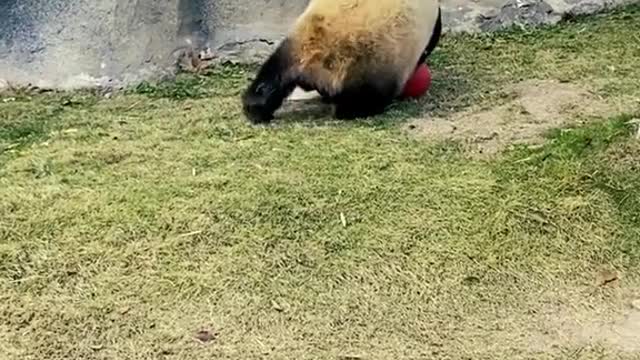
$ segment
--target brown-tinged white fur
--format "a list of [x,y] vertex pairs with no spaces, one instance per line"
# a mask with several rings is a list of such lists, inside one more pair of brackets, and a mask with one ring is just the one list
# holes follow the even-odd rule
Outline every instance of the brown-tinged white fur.
[[292,41],[292,51],[298,63],[292,71],[303,73],[316,80],[318,86],[331,95],[340,91],[342,86],[349,77],[359,79],[369,76],[374,76],[377,71],[386,72],[393,71],[397,77],[398,87],[397,96],[401,92],[404,84],[413,73],[418,59],[428,42],[438,16],[437,8],[438,0],[316,0],[310,2],[307,8],[296,21],[289,37]]

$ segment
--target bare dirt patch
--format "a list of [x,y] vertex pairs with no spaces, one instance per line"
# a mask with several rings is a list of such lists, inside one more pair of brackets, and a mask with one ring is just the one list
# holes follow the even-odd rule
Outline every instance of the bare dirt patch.
[[626,310],[616,311],[614,315],[608,313],[613,311],[600,309],[601,314],[596,310],[586,311],[570,314],[555,313],[547,321],[547,330],[544,335],[530,336],[529,341],[542,347],[549,346],[553,347],[569,344],[578,349],[587,347],[600,346],[614,353],[640,354],[640,310],[627,308]]
[[632,310],[620,319],[612,323],[598,324],[590,327],[584,326],[581,333],[583,339],[597,342],[601,342],[621,351],[636,353],[640,352],[640,311]]
[[[591,291],[591,296],[585,296],[581,305],[575,303],[572,307],[574,311],[562,311],[556,312],[552,319],[547,319],[547,323],[562,332],[563,341],[567,341],[584,347],[589,346],[600,345],[615,351],[623,353],[640,354],[640,301],[637,287],[635,281],[625,284],[625,279],[621,279],[617,271],[604,269],[596,274],[596,285],[598,289]],[[608,294],[598,300],[597,292],[601,295]]]
[[573,84],[550,80],[527,80],[506,88],[507,102],[489,109],[477,107],[444,117],[414,119],[408,123],[407,128],[412,133],[429,139],[462,141],[473,153],[488,155],[493,154],[513,144],[536,144],[542,142],[544,133],[552,129],[573,124],[589,118],[603,116],[620,110],[619,106],[598,96],[589,89]]
[[[492,351],[503,353],[510,350],[522,351],[535,356],[526,358],[545,358],[541,354],[564,354],[562,358],[593,359],[593,355],[598,353],[606,359],[636,359],[640,353],[640,314],[637,279],[613,284],[599,285],[574,286],[563,284],[554,289],[543,290],[522,300],[522,312],[512,311],[501,316],[497,319],[477,318],[462,326],[471,333],[474,326],[468,325],[478,322],[485,326],[485,331],[475,335],[486,344],[492,344]],[[472,336],[464,340],[464,349],[474,348],[474,341]]]

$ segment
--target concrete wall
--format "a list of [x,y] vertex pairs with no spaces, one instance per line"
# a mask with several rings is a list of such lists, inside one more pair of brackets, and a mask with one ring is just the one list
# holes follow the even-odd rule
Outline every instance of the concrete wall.
[[[226,58],[241,61],[253,61],[261,59],[281,37],[291,22],[304,8],[308,0],[37,0],[0,0],[0,79],[17,83],[30,83],[47,87],[71,87],[91,85],[104,85],[135,81],[168,71],[175,60],[171,52],[188,42],[198,47],[209,46]],[[593,12],[606,7],[635,1],[627,0],[442,0],[446,31],[491,31],[513,23],[538,24],[555,22],[565,13]]]

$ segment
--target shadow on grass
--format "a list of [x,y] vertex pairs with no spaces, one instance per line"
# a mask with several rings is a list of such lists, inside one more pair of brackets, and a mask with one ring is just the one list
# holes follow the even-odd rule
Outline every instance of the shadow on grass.
[[459,111],[473,104],[475,99],[472,82],[468,78],[454,69],[439,66],[433,68],[432,73],[433,78],[432,85],[427,94],[419,99],[398,99],[389,106],[384,113],[373,117],[356,119],[351,121],[338,120],[333,117],[333,106],[329,104],[324,104],[318,99],[290,102],[285,103],[276,114],[271,126],[305,125],[314,126],[344,126],[380,127],[395,126],[415,117],[445,116],[450,113]]

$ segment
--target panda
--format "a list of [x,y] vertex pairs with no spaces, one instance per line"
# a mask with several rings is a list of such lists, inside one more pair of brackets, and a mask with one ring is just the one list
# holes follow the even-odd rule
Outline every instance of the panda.
[[424,62],[438,44],[442,29],[441,11],[439,0],[310,0],[305,10],[296,20],[286,36],[260,67],[255,78],[242,94],[242,106],[244,114],[251,123],[269,123],[286,98],[298,87],[305,91],[318,91],[324,102],[335,105],[334,118],[345,120],[368,117],[381,114],[393,100],[401,95],[404,85],[419,64]]

